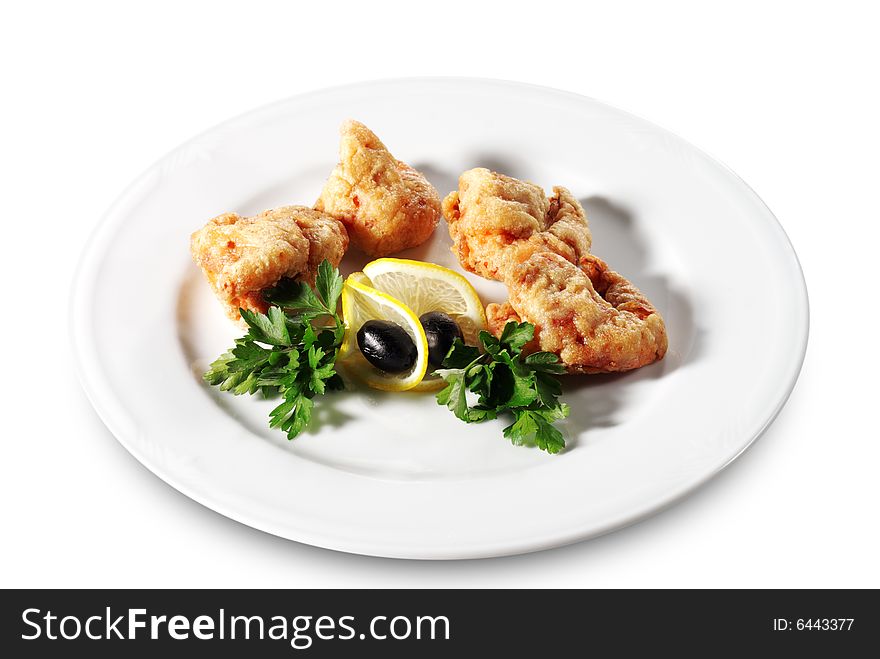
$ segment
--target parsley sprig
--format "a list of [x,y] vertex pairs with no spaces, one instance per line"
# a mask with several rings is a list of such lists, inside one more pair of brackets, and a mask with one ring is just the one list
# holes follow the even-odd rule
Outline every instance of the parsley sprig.
[[303,281],[285,280],[263,295],[271,305],[266,314],[240,309],[241,316],[248,326],[247,335],[235,340],[235,346],[213,362],[203,377],[205,381],[235,395],[261,393],[266,397],[279,396],[284,400],[270,412],[270,428],[280,428],[292,440],[307,427],[311,419],[315,396],[342,387],[342,381],[335,369],[335,362],[344,334],[344,324],[337,310],[343,282],[338,270],[325,260],[320,264],[314,290]]
[[[443,363],[444,368],[434,371],[448,383],[437,395],[438,404],[447,406],[460,419],[468,423],[482,422],[510,412],[515,421],[503,430],[503,434],[515,444],[533,444],[554,455],[565,447],[564,437],[552,423],[568,416],[570,407],[558,400],[562,388],[555,376],[565,371],[557,355],[547,352],[536,352],[523,357],[522,349],[534,337],[534,325],[509,321],[499,338],[484,330],[478,335],[483,349],[465,344],[457,338]],[[468,391],[476,396],[476,404],[469,402]]]

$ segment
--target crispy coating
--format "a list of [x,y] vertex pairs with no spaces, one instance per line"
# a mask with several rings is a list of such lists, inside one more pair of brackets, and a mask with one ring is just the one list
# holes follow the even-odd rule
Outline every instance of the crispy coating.
[[[662,318],[638,289],[596,257],[588,254],[582,267],[578,267],[557,254],[545,252],[536,254],[515,268],[516,285],[509,286],[510,300],[506,305],[489,305],[487,311],[491,331],[499,335],[507,320],[525,320],[536,325],[536,338],[530,348],[544,350],[558,354],[570,372],[590,373],[632,370],[662,358],[667,348],[667,339]],[[595,273],[595,280],[587,273]]]
[[343,221],[348,230],[352,243],[371,256],[384,256],[421,244],[431,236],[440,219],[440,199],[436,190],[423,175],[405,163],[395,159],[375,134],[359,122],[348,120],[341,127],[339,162],[328,179],[314,207]]
[[274,285],[283,277],[302,278],[313,284],[319,263],[325,259],[337,266],[348,245],[348,237],[344,226],[332,217],[303,206],[285,206],[250,217],[242,217],[234,213],[227,213],[212,219],[202,228],[191,235],[191,252],[194,260],[201,269],[230,318],[237,321],[240,317],[239,307],[265,313],[269,307],[262,295],[263,290]]
[[508,320],[527,321],[535,325],[536,335],[525,351],[544,350],[558,354],[570,373],[594,373],[632,370],[662,358],[668,346],[664,322],[654,307],[634,285],[590,253],[591,237],[583,209],[566,189],[557,187],[552,198],[546,199],[540,187],[483,169],[474,169],[460,175],[459,190],[444,198],[443,209],[460,263],[469,271],[506,283],[510,300],[503,305],[490,304],[486,311],[490,330],[498,336]]
[[579,203],[566,188],[555,187],[553,197],[547,198],[539,186],[499,174],[484,168],[476,168],[463,173],[459,180],[459,190],[449,194],[443,201],[443,210],[459,261],[465,269],[490,279],[504,280],[503,273],[537,253],[549,251],[559,254],[574,263],[590,250],[591,235],[586,217]]
[[310,285],[314,285],[319,266],[324,259],[329,261],[337,267],[349,245],[349,239],[347,231],[340,221],[319,211],[302,207],[294,207],[298,209],[295,215],[295,220],[303,235],[309,243],[309,251],[306,269],[302,276]]

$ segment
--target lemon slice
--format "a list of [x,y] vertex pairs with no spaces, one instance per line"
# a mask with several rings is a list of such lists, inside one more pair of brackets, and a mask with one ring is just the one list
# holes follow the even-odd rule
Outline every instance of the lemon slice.
[[[483,305],[476,291],[465,277],[447,268],[428,262],[391,258],[381,258],[364,265],[363,273],[373,288],[387,294],[400,301],[410,308],[417,318],[428,312],[441,311],[453,318],[461,328],[465,343],[479,346],[478,336],[480,331],[486,328],[486,317]],[[442,379],[429,373],[414,389],[418,391],[429,391],[441,389],[445,384]]]
[[[369,285],[369,279],[362,273],[352,273],[344,283],[342,293],[342,308],[346,329],[337,360],[337,364],[345,377],[352,377],[365,383],[374,388],[389,391],[406,391],[418,385],[426,373],[428,362],[428,346],[426,336],[417,316],[407,305],[387,294],[379,291]],[[359,329],[367,320],[386,320],[399,324],[413,340],[417,350],[417,361],[407,373],[387,373],[376,368],[365,359],[358,346],[356,336]]]

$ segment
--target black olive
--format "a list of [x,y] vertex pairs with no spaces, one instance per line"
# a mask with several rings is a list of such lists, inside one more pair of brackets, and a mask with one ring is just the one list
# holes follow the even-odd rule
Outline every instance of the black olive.
[[458,324],[446,313],[436,311],[423,314],[419,319],[424,329],[428,344],[429,363],[435,367],[440,367],[451,347],[455,338],[463,339],[463,334]]
[[361,326],[357,333],[357,341],[359,349],[370,364],[383,371],[391,373],[401,373],[410,370],[416,362],[418,354],[416,346],[409,334],[399,325],[391,321],[377,320],[369,320]]

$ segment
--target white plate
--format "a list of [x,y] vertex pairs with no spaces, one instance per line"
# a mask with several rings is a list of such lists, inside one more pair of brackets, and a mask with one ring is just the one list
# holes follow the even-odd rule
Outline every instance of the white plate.
[[[771,212],[739,178],[702,152],[659,127],[601,103],[565,92],[505,82],[464,79],[418,79],[377,82],[326,90],[289,99],[230,121],[186,143],[148,170],[109,211],[84,253],[72,297],[72,331],[82,384],[101,417],[122,444],[149,469],[189,497],[235,520],[289,539],[338,550],[383,556],[433,559],[483,557],[533,551],[584,539],[627,525],[676,501],[725,467],[763,432],[783,405],[799,373],[807,341],[808,307],[804,281],[793,249]],[[459,172],[481,165],[544,185],[566,185],[584,202],[594,234],[594,252],[645,290],[666,320],[671,346],[664,361],[625,375],[572,377],[564,383],[572,414],[563,426],[569,448],[558,456],[511,445],[501,435],[502,422],[465,426],[430,396],[356,391],[320,399],[314,431],[292,442],[266,426],[270,402],[221,394],[203,385],[199,375],[239,332],[226,319],[188,256],[189,233],[220,212],[255,213],[276,205],[313,202],[336,159],[338,124],[351,116],[373,128],[395,155],[423,171],[443,195],[455,187]],[[408,254],[457,268],[443,222],[430,242]],[[487,302],[504,298],[502,287],[470,276]],[[344,264],[349,271],[364,262],[353,255]]]

